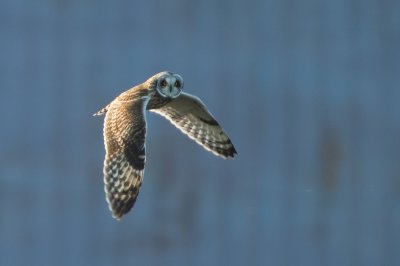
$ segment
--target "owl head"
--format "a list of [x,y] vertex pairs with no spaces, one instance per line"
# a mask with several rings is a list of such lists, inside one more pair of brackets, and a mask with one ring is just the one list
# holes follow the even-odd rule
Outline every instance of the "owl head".
[[178,97],[180,94],[183,88],[184,83],[182,78],[180,75],[166,71],[157,74],[153,77],[155,78],[154,83],[156,91],[163,97],[165,98],[169,98],[173,99]]

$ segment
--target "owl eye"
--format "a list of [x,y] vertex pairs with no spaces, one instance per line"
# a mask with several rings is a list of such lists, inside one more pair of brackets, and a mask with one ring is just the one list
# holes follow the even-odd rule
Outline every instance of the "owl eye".
[[161,85],[162,87],[166,87],[167,86],[167,82],[164,78],[164,80],[162,80]]
[[181,82],[178,80],[176,80],[174,84],[175,87],[179,88],[181,86]]

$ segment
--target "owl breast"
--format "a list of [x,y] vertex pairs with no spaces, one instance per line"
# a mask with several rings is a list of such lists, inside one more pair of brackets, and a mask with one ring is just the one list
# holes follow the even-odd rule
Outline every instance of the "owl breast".
[[157,93],[152,96],[147,105],[147,110],[156,109],[160,108],[165,105],[171,101],[171,98],[163,97]]

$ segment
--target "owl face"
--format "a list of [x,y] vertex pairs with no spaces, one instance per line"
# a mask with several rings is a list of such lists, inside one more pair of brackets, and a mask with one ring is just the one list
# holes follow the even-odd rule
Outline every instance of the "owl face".
[[160,76],[157,80],[156,89],[159,94],[163,97],[172,99],[177,98],[180,94],[182,90],[184,83],[183,85],[183,80],[181,76],[177,74],[167,73],[165,74]]

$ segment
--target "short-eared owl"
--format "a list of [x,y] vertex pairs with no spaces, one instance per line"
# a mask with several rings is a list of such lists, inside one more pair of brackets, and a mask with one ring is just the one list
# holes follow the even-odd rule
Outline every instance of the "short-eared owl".
[[114,218],[119,219],[131,209],[135,202],[143,179],[145,162],[146,110],[161,114],[185,134],[209,151],[223,158],[233,158],[236,153],[235,149],[229,138],[222,128],[207,109],[200,99],[182,91],[184,83],[182,77],[177,74],[165,71],[152,76],[145,82],[126,91],[121,94],[109,104],[94,115],[105,115],[103,135],[106,152],[103,169],[106,197],[110,209]]

